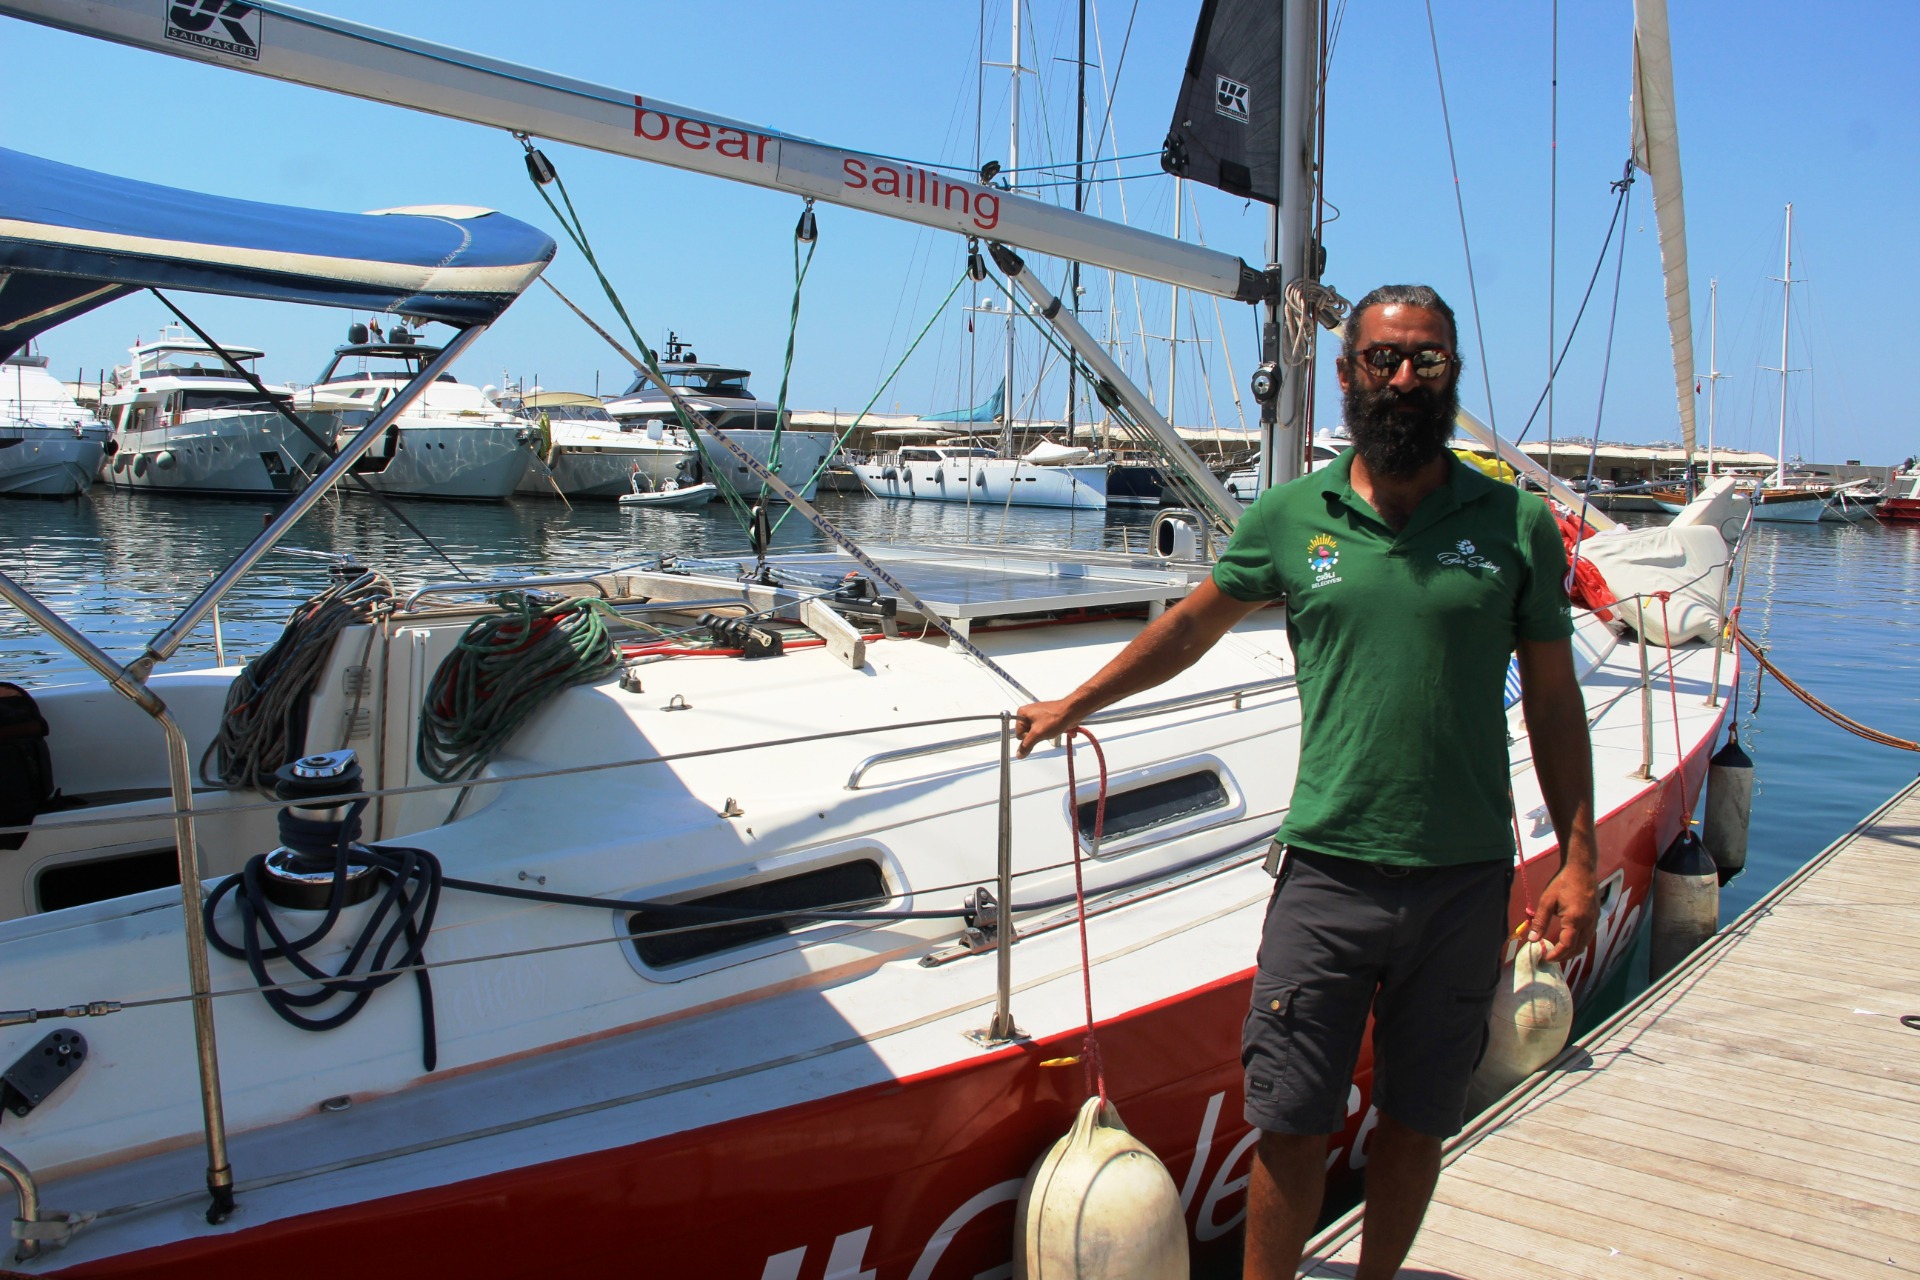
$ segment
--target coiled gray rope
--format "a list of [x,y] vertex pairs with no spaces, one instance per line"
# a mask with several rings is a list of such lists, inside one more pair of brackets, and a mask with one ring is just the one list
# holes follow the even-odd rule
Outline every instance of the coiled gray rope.
[[337,583],[295,609],[281,635],[269,649],[250,661],[230,685],[219,731],[199,763],[204,782],[231,790],[272,786],[272,776],[279,767],[305,753],[307,704],[326,667],[336,638],[346,627],[375,620],[393,608],[394,590],[390,580],[376,571],[366,571],[353,580]]

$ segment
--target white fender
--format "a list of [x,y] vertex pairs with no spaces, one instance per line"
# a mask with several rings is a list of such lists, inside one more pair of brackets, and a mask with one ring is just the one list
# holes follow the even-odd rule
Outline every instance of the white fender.
[[1551,1060],[1566,1044],[1572,1027],[1575,1004],[1559,963],[1543,960],[1547,947],[1543,940],[1523,944],[1502,970],[1489,1018],[1487,1047],[1473,1078],[1468,1103],[1470,1114],[1485,1109]]
[[1186,1280],[1189,1274],[1186,1225],[1179,1192],[1167,1170],[1148,1148],[1127,1132],[1113,1107],[1096,1096],[1084,1103],[1071,1129],[1038,1160],[1021,1190],[1016,1223],[1014,1273],[1021,1280]]

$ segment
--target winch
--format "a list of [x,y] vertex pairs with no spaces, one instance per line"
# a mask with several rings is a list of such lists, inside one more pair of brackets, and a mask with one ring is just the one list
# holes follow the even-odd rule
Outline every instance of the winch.
[[275,797],[288,803],[278,818],[282,846],[267,854],[263,867],[266,896],[276,907],[300,910],[326,910],[335,900],[336,880],[344,879],[338,906],[348,906],[368,900],[380,887],[381,875],[364,846],[357,844],[365,801],[336,798],[359,793],[363,776],[354,751],[345,749],[302,757],[276,770]]

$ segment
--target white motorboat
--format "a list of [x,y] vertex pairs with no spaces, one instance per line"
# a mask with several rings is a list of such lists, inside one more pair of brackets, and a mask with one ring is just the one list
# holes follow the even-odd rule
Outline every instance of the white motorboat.
[[[776,405],[753,397],[748,385],[751,372],[735,367],[701,362],[678,336],[670,334],[659,368],[668,386],[761,464],[770,468],[809,501],[817,494],[819,479],[837,442],[832,432],[796,431],[781,421]],[[746,463],[716,452],[711,443],[689,437],[679,421],[667,392],[646,375],[638,375],[625,392],[606,401],[607,412],[623,427],[676,450],[695,450],[699,456],[691,475],[752,499],[759,497],[762,487]]]
[[48,372],[48,357],[23,350],[0,360],[0,496],[66,496],[89,491],[113,438],[110,428],[80,406],[62,384]]
[[[1053,462],[1031,457],[1005,458],[990,449],[969,445],[907,446],[854,465],[853,471],[874,497],[998,506],[1007,505],[1065,508],[1104,509],[1107,504],[1107,464],[1079,461]],[[1083,460],[1088,451],[1075,449],[1069,456]]]
[[657,436],[630,419],[624,424],[611,417],[601,399],[580,393],[535,391],[520,401],[516,411],[536,429],[536,448],[552,475],[551,481],[535,467],[515,490],[520,495],[575,498],[625,498],[637,476],[656,487],[690,474],[699,454],[690,444],[670,439],[663,428]]
[[[1021,1180],[1085,1098],[1093,1032],[1111,1101],[1172,1170],[1195,1251],[1230,1250],[1256,1136],[1240,1118],[1239,1032],[1270,883],[1260,859],[1291,796],[1301,714],[1283,610],[1262,610],[1171,683],[1097,717],[1104,769],[1057,746],[1010,759],[1011,712],[1037,690],[1066,690],[1207,577],[1213,537],[1237,519],[1237,504],[1014,250],[1056,244],[1088,262],[1231,296],[1252,280],[1277,334],[1282,276],[1314,260],[1309,218],[1279,244],[1285,274],[954,179],[940,205],[867,195],[871,157],[673,107],[636,102],[632,133],[604,125],[613,90],[316,15],[250,11],[260,70],[448,113],[538,123],[543,135],[701,166],[805,194],[831,174],[861,175],[846,204],[928,220],[994,209],[994,264],[1201,498],[1205,523],[1151,556],[1014,548],[860,547],[806,504],[795,506],[840,552],[645,562],[521,584],[457,584],[397,598],[370,574],[352,585],[372,603],[277,702],[306,711],[280,798],[192,786],[190,758],[221,731],[232,672],[156,672],[193,628],[539,269],[513,227],[478,218],[436,243],[444,213],[392,229],[394,254],[420,236],[445,256],[358,265],[346,251],[385,248],[380,218],[337,236],[325,275],[305,282],[210,246],[168,245],[211,288],[325,300],[347,290],[469,326],[355,435],[338,460],[128,665],[107,656],[4,573],[0,589],[108,681],[43,691],[57,781],[83,808],[41,815],[0,871],[25,912],[49,872],[171,852],[185,888],[92,901],[0,925],[10,1002],[58,1024],[0,1026],[0,1061],[86,1028],[78,1066],[5,1131],[30,1254],[15,1269],[191,1277],[402,1258],[422,1278],[642,1267],[659,1276],[1005,1276]],[[1634,635],[1583,608],[1573,644],[1596,761],[1601,893],[1599,937],[1568,968],[1575,993],[1590,995],[1635,947],[1661,852],[1688,826],[1738,667],[1718,642],[1650,636],[1666,598]],[[1730,556],[1704,507],[1666,529],[1612,533],[1620,594],[1642,607],[1655,584],[1717,641]],[[1560,861],[1522,716],[1507,707],[1516,820],[1515,922]],[[172,51],[143,0],[0,0],[0,7]],[[573,618],[617,629],[548,688],[522,648]],[[1363,1170],[1376,1120],[1364,1061],[1327,1167],[1344,1180]],[[1315,6],[1291,6],[1294,93],[1314,98]],[[39,236],[116,284],[145,261],[84,253],[93,225]],[[309,211],[284,211],[275,246],[320,255]],[[710,444],[771,490],[784,483],[715,424]],[[297,972],[243,937],[271,921],[311,968]],[[496,701],[465,681],[482,655],[521,689]],[[1293,147],[1288,190],[1310,192],[1306,147]],[[1634,550],[1673,543],[1654,580]],[[254,868],[203,901],[201,877]],[[458,293],[462,255],[479,256],[473,295]],[[481,722],[518,726],[479,752]]]
[[[507,412],[476,387],[443,374],[435,379],[413,407],[387,428],[379,445],[363,456],[353,470],[375,490],[389,496],[469,500],[503,500],[513,493],[535,463],[534,436],[528,424]],[[372,419],[401,386],[440,356],[441,347],[420,342],[414,334],[398,323],[383,337],[373,337],[363,325],[355,324],[313,385],[294,395],[294,406],[315,423],[323,422],[336,447]]]
[[254,372],[263,353],[259,348],[222,344],[219,351],[175,326],[168,326],[156,340],[133,346],[128,363],[114,369],[114,385],[102,398],[102,410],[113,426],[118,446],[103,474],[111,486],[133,490],[216,496],[276,495],[299,491],[319,471],[327,453],[318,427],[310,437],[273,408],[270,396],[291,404],[290,388],[266,383],[264,397],[242,371]]
[[719,499],[718,488],[709,482],[683,484],[671,478],[657,487],[645,482],[639,472],[634,472],[631,491],[620,496],[618,500],[622,505],[636,508],[671,509],[693,509]]

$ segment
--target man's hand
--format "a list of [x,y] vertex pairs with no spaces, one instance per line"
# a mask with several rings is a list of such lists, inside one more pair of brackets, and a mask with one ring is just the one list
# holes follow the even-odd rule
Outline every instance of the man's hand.
[[1016,711],[1015,730],[1019,736],[1018,757],[1025,758],[1033,748],[1049,739],[1071,733],[1080,724],[1080,717],[1074,715],[1070,709],[1070,698],[1026,704]]
[[1550,945],[1543,959],[1558,963],[1583,953],[1593,939],[1598,919],[1597,893],[1591,861],[1571,857],[1542,893],[1528,936],[1529,942],[1545,938]]

